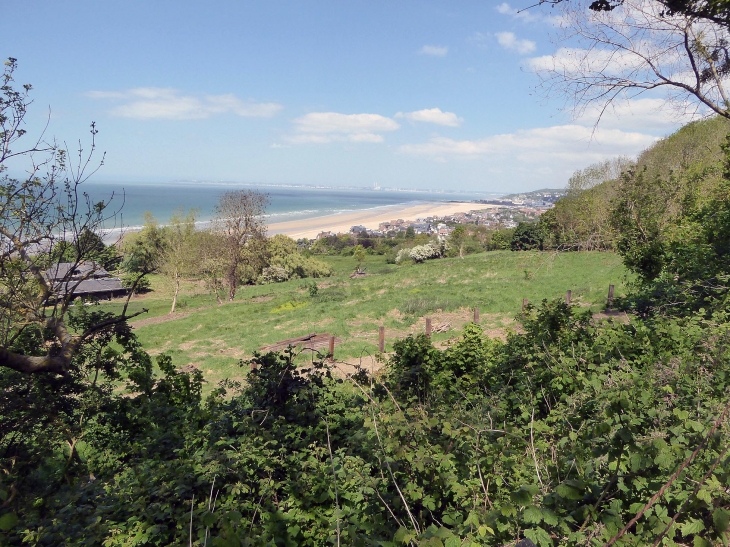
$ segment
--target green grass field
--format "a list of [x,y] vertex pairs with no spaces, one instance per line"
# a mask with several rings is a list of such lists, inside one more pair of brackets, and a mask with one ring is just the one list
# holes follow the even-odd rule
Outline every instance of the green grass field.
[[[465,323],[472,320],[474,306],[480,309],[480,323],[489,336],[504,336],[507,330],[516,327],[514,318],[519,314],[523,297],[532,301],[564,297],[566,290],[571,288],[574,303],[597,310],[603,309],[609,284],[615,284],[617,297],[623,292],[626,273],[618,256],[612,253],[551,253],[502,251],[478,254],[460,258],[433,260],[422,264],[388,265],[381,256],[369,256],[365,265],[367,277],[354,279],[349,277],[355,266],[353,257],[324,257],[336,269],[333,277],[317,280],[319,294],[310,297],[308,286],[313,280],[298,280],[272,285],[241,287],[234,302],[217,305],[214,298],[197,283],[186,283],[179,308],[175,315],[168,315],[171,299],[170,290],[163,278],[152,276],[153,292],[134,298],[130,304],[130,312],[148,307],[149,313],[132,322],[143,345],[152,354],[169,353],[178,367],[192,364],[201,369],[210,387],[225,377],[244,377],[246,372],[237,365],[239,359],[248,357],[261,346],[308,333],[331,333],[341,340],[336,349],[336,359],[356,363],[363,356],[372,356],[377,352],[378,326],[386,327],[386,353],[395,339],[423,331],[426,317],[431,317],[434,326],[449,322],[449,330],[432,336],[437,344],[455,336]],[[121,302],[101,304],[120,311]]]

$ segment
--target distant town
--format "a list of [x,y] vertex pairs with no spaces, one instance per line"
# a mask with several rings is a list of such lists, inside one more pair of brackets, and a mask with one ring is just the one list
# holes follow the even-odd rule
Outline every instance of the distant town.
[[[360,225],[351,226],[349,233],[356,236],[383,237],[394,237],[400,232],[406,232],[411,228],[414,234],[423,234],[436,235],[441,239],[448,237],[458,224],[471,224],[492,229],[513,228],[520,222],[535,222],[543,212],[553,207],[555,202],[565,195],[566,189],[544,189],[526,193],[509,195],[498,199],[482,200],[475,200],[475,210],[442,216],[430,216],[413,220],[405,219],[395,219],[388,222],[381,222],[376,230]],[[339,235],[328,230],[318,233],[316,240]],[[488,209],[478,210],[478,204],[494,206]]]

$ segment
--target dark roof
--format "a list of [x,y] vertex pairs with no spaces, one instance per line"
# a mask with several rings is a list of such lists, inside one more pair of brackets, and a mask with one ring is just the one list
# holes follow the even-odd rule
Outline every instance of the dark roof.
[[69,263],[59,263],[47,270],[45,274],[47,279],[60,281],[85,277],[92,278],[104,278],[109,277],[109,273],[105,269],[95,262],[91,262]]
[[122,291],[126,291],[122,284],[120,279],[108,277],[99,279],[91,279],[80,281],[70,281],[60,285],[57,289],[57,294],[65,294],[72,293],[77,296],[81,296],[87,294],[104,293]]

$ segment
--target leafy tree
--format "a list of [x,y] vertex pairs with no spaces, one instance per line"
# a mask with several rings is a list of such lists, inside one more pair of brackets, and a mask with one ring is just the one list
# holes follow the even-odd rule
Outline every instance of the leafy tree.
[[[91,175],[87,170],[96,150],[95,139],[97,131],[93,123],[91,127],[91,145],[87,156],[79,150],[79,165],[70,170],[66,152],[53,143],[45,144],[40,138],[28,148],[15,149],[26,135],[22,126],[29,103],[30,85],[24,85],[20,91],[13,88],[13,75],[17,67],[16,59],[6,61],[0,92],[0,234],[4,242],[0,255],[0,366],[24,373],[38,373],[69,374],[75,356],[90,339],[127,320],[126,306],[120,316],[106,317],[76,332],[68,328],[68,315],[74,289],[81,280],[71,278],[72,270],[59,282],[53,282],[43,274],[70,246],[75,249],[75,265],[98,256],[99,250],[90,234],[97,233],[110,213],[106,202],[93,202],[80,186]],[[7,176],[6,161],[28,159],[27,178],[17,179]],[[34,341],[32,351],[20,341]],[[62,249],[56,250],[61,241]]]
[[512,234],[511,247],[512,251],[533,250],[543,250],[544,234],[540,226],[535,223],[519,223]]
[[149,211],[145,211],[143,215],[144,220],[142,229],[138,232],[129,234],[125,237],[122,243],[122,250],[124,257],[121,268],[132,274],[145,274],[157,271],[162,263],[163,256],[166,250],[166,242],[164,230],[159,224],[156,218]]
[[599,250],[612,249],[615,244],[616,235],[611,222],[612,207],[621,175],[633,166],[633,162],[622,156],[614,159],[591,165],[586,168],[576,171],[570,179],[566,195],[557,202],[554,207],[542,215],[539,224],[546,236],[550,238],[549,245],[563,250]]
[[362,266],[367,256],[365,249],[362,245],[359,244],[354,247],[353,253],[353,257],[355,258],[357,264],[356,269],[357,273],[362,271]]
[[186,214],[181,210],[172,215],[169,224],[165,229],[164,234],[165,243],[163,252],[160,258],[160,272],[172,280],[174,287],[172,303],[170,313],[174,313],[179,293],[181,279],[198,273],[199,263],[195,226],[195,211],[191,210]]

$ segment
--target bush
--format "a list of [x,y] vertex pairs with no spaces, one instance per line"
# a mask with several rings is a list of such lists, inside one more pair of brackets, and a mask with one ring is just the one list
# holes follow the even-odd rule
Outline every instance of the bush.
[[413,247],[410,252],[410,256],[417,264],[429,259],[441,258],[442,254],[441,249],[432,243]]
[[258,284],[264,284],[277,283],[287,281],[290,279],[290,273],[285,267],[275,265],[264,268],[258,279]]
[[512,234],[511,247],[512,251],[531,250],[543,250],[543,245],[545,236],[540,226],[534,223],[521,223],[520,222]]

